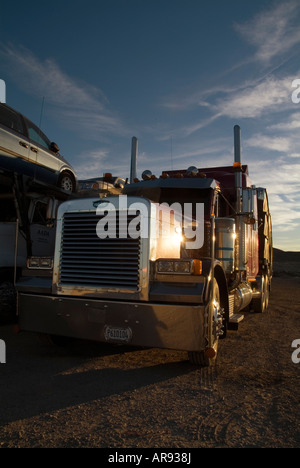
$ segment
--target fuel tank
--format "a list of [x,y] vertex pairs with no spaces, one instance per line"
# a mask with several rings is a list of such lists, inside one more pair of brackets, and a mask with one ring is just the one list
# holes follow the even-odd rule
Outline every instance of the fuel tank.
[[235,291],[234,296],[234,306],[235,312],[237,312],[243,309],[249,305],[253,297],[252,293],[252,289],[250,285],[248,283],[244,282],[245,283],[241,283]]

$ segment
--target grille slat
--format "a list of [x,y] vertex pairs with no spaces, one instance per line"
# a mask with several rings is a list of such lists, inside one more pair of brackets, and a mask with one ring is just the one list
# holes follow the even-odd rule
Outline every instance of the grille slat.
[[[88,213],[81,212],[79,213],[65,213],[63,219],[60,266],[60,274],[59,276],[61,285],[73,285],[93,287],[126,288],[138,290],[139,284],[140,239],[124,238],[124,233],[127,232],[127,226],[124,224],[122,216],[120,224],[118,212],[116,218],[116,237],[100,239],[97,235],[96,228],[101,217],[95,213],[88,212]],[[127,225],[136,217],[127,215]]]
[[[79,264],[83,266],[83,269],[85,265],[96,266],[102,266],[106,265],[112,268],[114,268],[114,264],[118,269],[119,265],[116,260],[115,264],[111,261],[107,261],[87,260],[85,261],[81,260],[75,261],[77,260],[69,260],[68,263],[68,268],[72,268],[72,266],[77,267],[78,263]],[[133,263],[133,267],[136,268],[138,264],[137,263]],[[127,265],[127,269],[128,268],[131,266]]]

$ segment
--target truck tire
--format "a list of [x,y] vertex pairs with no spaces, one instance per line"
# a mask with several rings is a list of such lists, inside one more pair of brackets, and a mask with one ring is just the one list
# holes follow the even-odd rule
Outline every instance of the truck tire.
[[208,335],[207,337],[208,345],[207,349],[199,351],[194,351],[188,352],[188,356],[191,363],[198,366],[203,367],[210,367],[214,366],[216,361],[217,355],[219,338],[222,327],[223,315],[223,311],[221,307],[219,285],[214,277],[214,288],[213,301],[209,304],[208,331]]
[[270,288],[270,281],[268,275],[266,275],[265,278],[265,310],[267,310],[269,305]]
[[10,323],[14,323],[17,321],[16,310],[16,292],[14,286],[12,282],[8,280],[0,282],[0,323],[5,324]]

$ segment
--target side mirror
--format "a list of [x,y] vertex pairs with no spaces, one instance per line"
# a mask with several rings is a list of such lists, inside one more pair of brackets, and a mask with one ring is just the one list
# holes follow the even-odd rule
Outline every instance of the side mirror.
[[244,223],[250,225],[254,225],[256,223],[256,219],[254,217],[252,213],[244,213],[243,219]]
[[50,145],[50,149],[52,152],[57,153],[59,152],[59,148],[57,144],[55,142],[51,142]]

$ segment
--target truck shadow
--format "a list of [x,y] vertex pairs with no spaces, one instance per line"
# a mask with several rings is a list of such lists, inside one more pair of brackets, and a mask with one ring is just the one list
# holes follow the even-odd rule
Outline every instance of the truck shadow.
[[[85,347],[83,342],[69,344],[63,351],[43,345],[38,355],[36,347],[24,351],[12,356],[8,353],[7,363],[0,368],[1,373],[0,394],[0,427],[15,421],[66,409],[70,407],[90,403],[98,399],[124,394],[129,391],[128,400],[132,391],[194,372],[195,368],[188,361],[182,360],[151,365],[151,359],[146,358],[146,362],[133,355],[134,364],[127,363],[122,355],[126,353],[138,353],[141,348],[92,344]],[[104,361],[100,358],[112,355],[116,355],[117,361]]]

